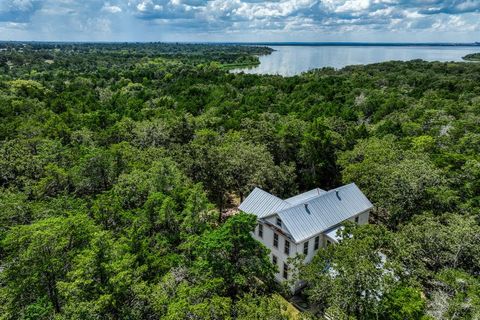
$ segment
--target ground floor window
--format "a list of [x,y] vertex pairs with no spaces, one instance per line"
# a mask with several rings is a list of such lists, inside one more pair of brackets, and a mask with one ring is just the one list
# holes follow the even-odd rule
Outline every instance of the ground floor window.
[[272,263],[275,265],[277,265],[278,261],[278,258],[274,255],[272,255]]
[[283,265],[283,278],[288,279],[288,266],[285,262]]

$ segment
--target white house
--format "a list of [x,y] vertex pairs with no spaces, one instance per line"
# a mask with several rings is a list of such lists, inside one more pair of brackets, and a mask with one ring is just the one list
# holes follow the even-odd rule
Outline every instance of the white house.
[[[252,236],[269,248],[272,261],[278,268],[276,279],[281,282],[291,277],[292,271],[288,264],[287,259],[298,254],[305,254],[305,263],[310,262],[317,250],[327,245],[338,241],[336,234],[342,223],[348,219],[359,224],[368,224],[370,210],[374,207],[356,185],[353,183],[328,191],[317,188],[284,200],[256,187],[240,205],[239,209],[244,212],[253,214],[258,217],[258,224]],[[293,290],[297,289],[300,284],[296,284]]]

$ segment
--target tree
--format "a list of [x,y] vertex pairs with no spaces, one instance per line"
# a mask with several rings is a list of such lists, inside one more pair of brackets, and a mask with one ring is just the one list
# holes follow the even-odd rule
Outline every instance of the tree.
[[228,134],[222,137],[216,133],[209,130],[201,130],[190,145],[189,155],[182,155],[182,159],[194,181],[202,181],[209,192],[211,198],[222,212],[229,193],[233,193],[239,195],[241,199],[256,186],[288,193],[296,189],[294,183],[295,176],[293,172],[293,166],[284,164],[279,166],[275,165],[271,156],[263,145],[257,145],[243,140],[239,134]]
[[410,287],[396,287],[385,295],[382,299],[381,304],[381,319],[390,320],[401,320],[410,319],[412,320],[424,318],[425,305],[425,301],[422,297],[421,292],[417,289]]
[[76,253],[88,245],[95,228],[91,220],[82,214],[69,217],[59,217],[44,219],[29,225],[15,226],[8,231],[1,244],[5,252],[4,269],[0,274],[0,285],[7,294],[7,300],[1,303],[6,305],[8,314],[12,317],[16,314],[22,315],[41,305],[46,305],[53,311],[57,313],[62,311],[63,302],[58,291],[58,283],[64,279],[71,266],[71,262]]
[[74,167],[72,172],[75,189],[77,194],[81,196],[84,195],[89,195],[110,189],[114,182],[115,177],[114,175],[113,160],[111,154],[107,151],[96,148],[90,148],[84,156],[78,161],[78,165]]
[[437,275],[434,284],[435,288],[432,293],[432,297],[428,306],[428,314],[437,319],[478,319],[480,316],[480,283],[478,278],[459,270],[451,269],[445,269]]
[[255,297],[250,295],[246,295],[239,300],[235,305],[235,315],[237,320],[261,319],[270,320],[286,320],[294,318],[286,312],[286,307],[280,303],[281,298],[275,295],[271,296],[265,296]]
[[441,171],[437,169],[424,153],[403,151],[393,137],[388,136],[381,139],[373,138],[359,142],[353,150],[344,152],[340,157],[339,162],[342,167],[343,182],[356,182],[362,190],[375,205],[375,218],[393,228],[425,210],[438,207],[446,200],[436,196],[442,190],[447,187],[446,180]]
[[445,268],[459,268],[475,274],[479,272],[480,258],[480,229],[474,217],[466,217],[456,214],[448,214],[438,217],[426,214],[415,218],[412,222],[402,228],[397,236],[398,246],[402,249],[398,257],[407,268],[411,276],[415,276],[424,281],[428,281],[430,275],[428,271],[436,273]]
[[342,144],[342,140],[340,136],[329,128],[325,123],[325,119],[319,118],[312,123],[304,135],[299,153],[300,159],[300,169],[302,181],[302,185],[307,188],[311,188],[321,186],[332,187],[336,185],[338,180],[336,158],[337,150],[341,149]]
[[320,249],[310,264],[299,267],[300,271],[299,277],[309,284],[305,291],[311,303],[323,311],[333,308],[340,310],[348,317],[352,316],[358,319],[369,319],[380,315],[380,299],[394,284],[398,268],[394,260],[389,258],[395,251],[392,241],[392,234],[383,227],[374,225],[354,226],[348,223],[341,233],[342,240],[337,244]]
[[274,266],[270,262],[267,249],[262,245],[251,237],[250,233],[255,229],[256,223],[256,216],[240,213],[230,218],[221,226],[217,229],[205,233],[200,240],[196,253],[197,259],[195,262],[195,268],[212,276],[223,278],[228,296],[235,300],[240,294],[259,290],[265,290],[267,285],[272,283],[275,270]]
[[151,311],[145,296],[149,294],[149,288],[141,279],[143,269],[136,267],[134,255],[128,252],[128,246],[124,240],[115,241],[109,232],[103,231],[95,234],[89,246],[84,249],[74,258],[71,269],[64,280],[58,283],[59,292],[64,302],[63,315],[70,319],[96,319],[146,318]]

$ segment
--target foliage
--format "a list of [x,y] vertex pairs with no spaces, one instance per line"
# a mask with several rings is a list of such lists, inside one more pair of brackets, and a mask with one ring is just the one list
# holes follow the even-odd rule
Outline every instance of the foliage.
[[315,70],[293,77],[228,73],[228,67],[258,64],[258,55],[271,53],[273,49],[257,46],[157,43],[131,44],[27,43],[5,42],[0,44],[0,196],[0,319],[209,319],[292,318],[274,297],[273,272],[266,249],[250,238],[256,219],[242,214],[226,219],[225,211],[230,210],[257,185],[283,198],[317,187],[328,189],[354,181],[375,205],[370,227],[345,226],[342,243],[320,250],[310,265],[301,268],[301,274],[310,283],[304,292],[313,310],[341,319],[418,319],[423,317],[477,319],[479,315],[478,287],[480,259],[479,244],[480,182],[480,65],[475,63],[395,62]]

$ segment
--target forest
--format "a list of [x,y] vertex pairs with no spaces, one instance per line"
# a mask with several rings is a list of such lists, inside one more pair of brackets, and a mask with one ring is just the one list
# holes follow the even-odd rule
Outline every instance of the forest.
[[462,58],[465,60],[470,61],[480,61],[480,53],[475,53],[471,54],[468,54]]
[[[0,320],[27,319],[349,319],[480,319],[480,63],[401,62],[397,61],[339,69],[323,68],[291,77],[229,73],[230,66],[257,64],[259,55],[272,53],[271,48],[233,45],[134,43],[93,44],[0,42]],[[256,225],[256,217],[247,213],[229,214],[256,185],[282,198],[317,187],[329,189],[354,181],[375,206],[368,225],[345,224],[343,241],[320,250],[310,265],[298,263],[299,277],[309,283],[301,294],[308,306],[301,312],[292,309],[288,290],[273,281],[275,270],[266,248],[249,235]],[[328,272],[334,264],[336,273]]]

